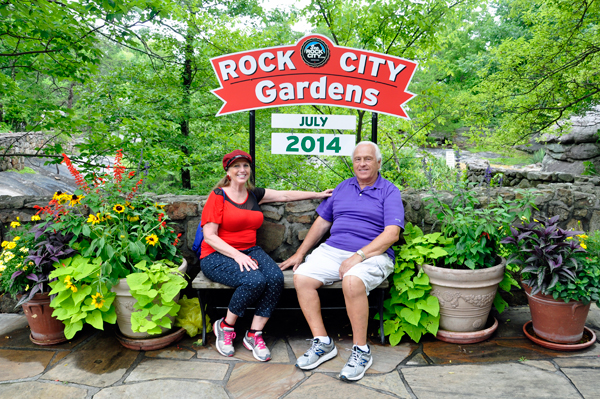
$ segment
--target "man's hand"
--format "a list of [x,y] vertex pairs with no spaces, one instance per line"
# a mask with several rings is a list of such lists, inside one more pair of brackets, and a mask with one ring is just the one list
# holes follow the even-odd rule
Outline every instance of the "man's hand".
[[357,254],[353,254],[353,255],[342,262],[340,267],[339,269],[339,273],[340,279],[343,279],[344,275],[354,266],[362,261],[362,258]]
[[290,267],[291,266],[293,266],[293,270],[294,272],[303,261],[304,259],[304,255],[300,254],[297,251],[296,253],[286,260],[280,264],[279,263],[279,267],[282,271]]

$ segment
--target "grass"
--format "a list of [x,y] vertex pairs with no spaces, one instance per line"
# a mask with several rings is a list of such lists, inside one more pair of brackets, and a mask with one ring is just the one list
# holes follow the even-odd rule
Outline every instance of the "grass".
[[508,147],[501,147],[501,148],[483,145],[479,145],[474,147],[464,148],[471,153],[488,152],[492,152],[503,156],[499,158],[484,158],[492,164],[499,165],[513,166],[518,165],[526,165],[536,163],[533,156],[525,152]]
[[36,173],[33,169],[28,167],[23,167],[25,168],[21,170],[11,169],[6,170],[6,172],[15,172],[21,174],[36,174]]

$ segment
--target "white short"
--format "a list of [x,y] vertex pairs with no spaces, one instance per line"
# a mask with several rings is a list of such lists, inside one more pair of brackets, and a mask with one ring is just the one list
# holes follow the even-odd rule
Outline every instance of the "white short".
[[[342,262],[354,254],[353,252],[337,249],[326,244],[322,244],[306,257],[305,262],[298,267],[294,274],[297,274],[310,277],[322,282],[325,285],[330,285],[339,280],[339,269]],[[394,263],[387,253],[369,258],[351,268],[344,276],[352,275],[361,279],[365,285],[367,294],[374,289],[386,279],[394,270]]]

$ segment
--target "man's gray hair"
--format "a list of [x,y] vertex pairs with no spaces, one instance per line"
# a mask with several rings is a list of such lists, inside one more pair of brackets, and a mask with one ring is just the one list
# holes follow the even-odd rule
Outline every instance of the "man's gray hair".
[[366,144],[373,146],[375,150],[376,154],[376,159],[379,163],[382,159],[381,151],[376,143],[369,141],[360,141],[355,147],[352,152],[352,161],[354,158],[354,154],[358,146]]

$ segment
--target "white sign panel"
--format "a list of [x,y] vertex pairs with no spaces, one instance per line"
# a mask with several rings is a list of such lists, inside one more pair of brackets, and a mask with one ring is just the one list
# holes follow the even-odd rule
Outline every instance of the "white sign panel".
[[279,114],[273,113],[272,116],[271,128],[278,128],[311,129],[328,129],[351,130],[356,130],[356,116],[352,115],[311,115],[289,114]]
[[310,155],[350,156],[356,144],[356,140],[355,135],[311,134],[272,133],[272,146],[271,153],[276,154]]

